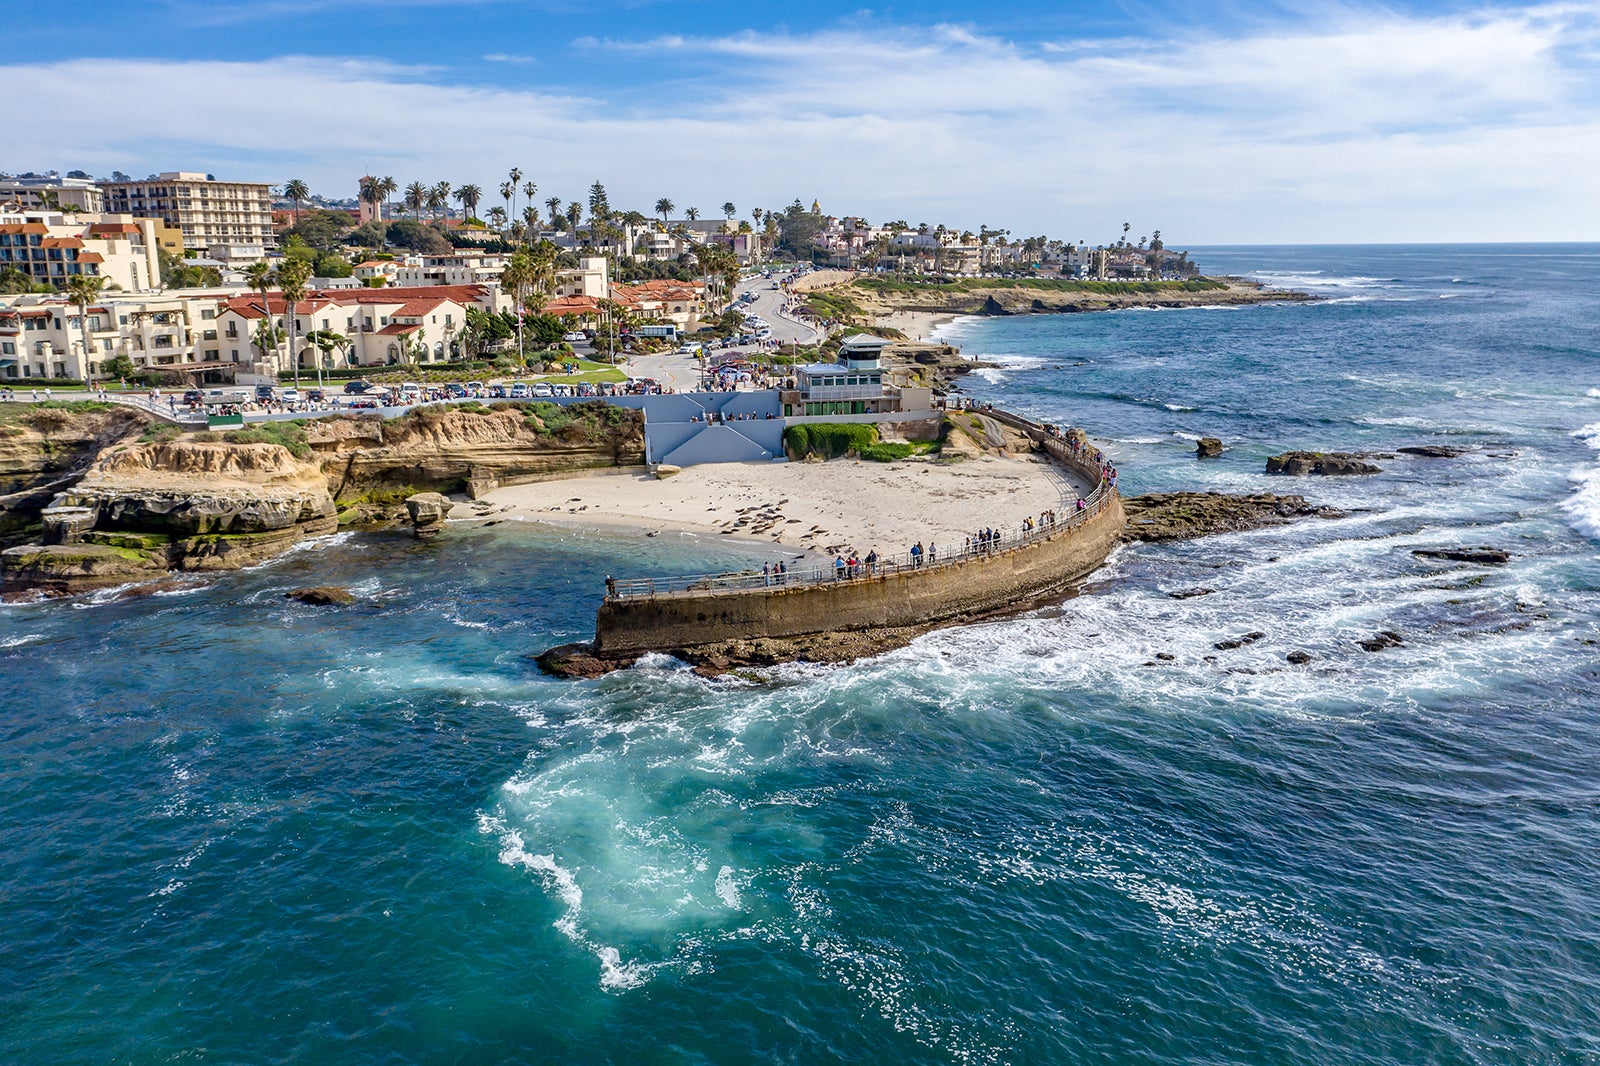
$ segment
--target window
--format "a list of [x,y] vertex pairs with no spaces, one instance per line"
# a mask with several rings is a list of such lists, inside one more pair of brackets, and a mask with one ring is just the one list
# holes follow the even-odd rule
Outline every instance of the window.
[[210,321],[216,319],[216,312],[212,309],[202,309],[200,318],[204,321]]

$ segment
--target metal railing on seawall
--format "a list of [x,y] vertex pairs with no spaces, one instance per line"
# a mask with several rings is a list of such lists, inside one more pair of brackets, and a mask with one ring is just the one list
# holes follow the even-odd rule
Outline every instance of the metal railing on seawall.
[[207,415],[202,411],[196,412],[181,404],[176,406],[152,400],[146,395],[112,392],[105,392],[92,398],[137,409],[169,422],[194,429],[207,429]]
[[[992,536],[967,539],[960,549],[907,551],[839,566],[835,563],[807,565],[778,572],[769,569],[649,578],[607,579],[606,599],[617,600],[712,592],[769,591],[872,580],[894,574],[934,570],[1006,554],[1071,531],[1099,513],[1115,495],[1115,472],[1096,450],[1092,453],[1043,427],[1009,413],[1002,421],[1039,435],[1047,453],[1078,474],[1096,482],[1093,490],[1082,498],[1084,506],[1063,502],[1063,513],[1046,520],[1030,518],[1022,525],[988,531]],[[994,415],[1000,413],[988,408],[980,413]]]

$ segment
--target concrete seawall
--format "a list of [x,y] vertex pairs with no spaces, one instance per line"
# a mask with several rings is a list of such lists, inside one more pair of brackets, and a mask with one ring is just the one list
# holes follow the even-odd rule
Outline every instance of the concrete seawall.
[[1127,521],[1121,501],[1112,483],[1102,482],[1103,468],[1098,453],[1018,416],[986,408],[982,413],[1025,432],[1049,457],[1096,489],[1087,496],[1088,514],[1066,521],[1056,532],[1030,535],[1026,542],[986,554],[972,554],[935,566],[892,569],[870,577],[796,585],[689,589],[658,594],[608,596],[598,614],[593,654],[602,660],[626,660],[646,652],[689,652],[732,641],[781,640],[862,630],[910,631],[947,621],[1022,609],[1064,592],[1101,565],[1119,542]]
[[594,648],[601,658],[625,658],[646,652],[685,650],[722,641],[794,637],[847,630],[912,628],[935,622],[1023,608],[1065,590],[1100,566],[1118,543],[1126,521],[1119,496],[1109,493],[1097,512],[1082,523],[1017,548],[923,570],[903,570],[873,578],[796,587],[698,593],[684,592],[654,597],[608,599],[599,611]]

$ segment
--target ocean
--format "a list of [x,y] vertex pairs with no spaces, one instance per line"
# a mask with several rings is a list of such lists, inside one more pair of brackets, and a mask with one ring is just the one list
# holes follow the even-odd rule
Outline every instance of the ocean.
[[[1600,1060],[1600,246],[1195,248],[1201,266],[1329,296],[1311,304],[956,321],[947,334],[996,366],[968,377],[970,395],[1088,431],[1117,461],[1124,493],[1192,488],[1301,493],[1346,515],[1183,543],[1124,547],[1075,599],[1021,617],[933,633],[905,649],[848,666],[775,668],[765,680],[705,680],[663,657],[592,682],[545,679],[528,656],[590,633],[603,578],[738,563],[738,549],[689,538],[588,537],[511,522],[418,543],[401,534],[338,535],[246,572],[182,579],[159,592],[0,607],[0,1060],[9,1063],[1574,1063]],[[1443,443],[1468,449],[1456,458],[1384,457],[1379,476],[1268,479],[1264,458],[1290,448],[1376,451]],[[1413,550],[1484,545],[1513,553],[1501,568],[1422,559]],[[309,583],[351,586],[358,606],[312,609],[283,599]],[[1222,438],[1221,459],[1194,459],[1198,436]],[[1372,653],[1357,643],[1388,630],[1402,643]],[[1229,651],[1214,644],[1250,631],[1265,637]]]

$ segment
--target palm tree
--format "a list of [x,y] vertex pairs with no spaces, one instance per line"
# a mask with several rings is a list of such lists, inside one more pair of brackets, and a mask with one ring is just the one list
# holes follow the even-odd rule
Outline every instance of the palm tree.
[[670,214],[676,206],[670,198],[662,197],[657,200],[654,206],[655,212],[662,217],[663,224],[665,224]]
[[1131,229],[1131,222],[1124,222],[1122,229],[1123,237],[1121,242],[1125,245],[1127,242],[1127,236]]
[[581,203],[574,201],[567,206],[566,215],[569,225],[569,232],[572,234],[575,246],[577,239],[577,229],[583,213],[583,208]]
[[[514,166],[508,173],[510,189],[508,208],[510,215],[514,218],[518,216],[515,207],[515,197],[519,190],[518,185],[524,175],[520,168]],[[502,186],[502,195],[505,191]]]
[[407,208],[413,210],[415,220],[420,221],[420,212],[427,204],[429,188],[419,181],[413,181],[406,186],[403,204]]
[[539,229],[542,222],[542,216],[539,211],[537,205],[530,203],[524,209],[524,232],[526,237],[530,242]]
[[277,346],[271,324],[270,304],[267,296],[273,283],[271,266],[264,260],[249,264],[244,271],[248,287],[261,295],[263,317],[262,329],[258,332],[257,345],[264,361],[267,357],[270,349]]
[[527,199],[529,206],[533,205],[538,189],[537,184],[531,180],[523,183],[522,190]]
[[504,231],[508,221],[507,210],[497,205],[488,210],[487,214],[489,223],[498,231]]
[[428,199],[428,205],[430,209],[430,220],[437,224],[440,210],[448,210],[449,183],[445,181],[440,181],[429,190]]
[[500,280],[503,286],[512,291],[517,317],[517,337],[519,361],[524,357],[523,333],[523,305],[524,293],[535,280],[536,268],[533,258],[526,250],[519,250],[513,253],[502,273]]
[[87,318],[88,306],[97,300],[108,279],[99,275],[77,274],[67,277],[65,288],[70,300],[78,309],[79,326],[81,332],[86,385],[92,377],[89,365],[89,356],[92,350]]
[[313,271],[312,264],[304,259],[292,257],[285,259],[275,271],[277,283],[286,305],[285,328],[288,340],[288,349],[294,375],[295,387],[299,387],[298,370],[298,355],[295,350],[295,320],[297,304],[306,297],[306,284]]
[[500,183],[499,190],[500,194],[506,203],[505,211],[509,218],[512,208],[512,202],[516,189],[514,185],[509,181]]
[[305,181],[298,179],[292,179],[284,184],[282,191],[283,196],[291,200],[294,206],[294,214],[295,224],[297,227],[300,220],[300,203],[310,198],[309,187]]
[[465,215],[470,218],[476,218],[476,210],[482,195],[482,189],[477,184],[467,184],[455,191],[455,198],[461,203]]
[[549,209],[552,228],[557,227],[560,219],[560,208],[563,202],[559,197],[552,196],[545,201],[545,205]]
[[307,334],[305,340],[321,352],[322,357],[318,362],[318,388],[323,387],[323,363],[330,363],[328,356],[331,352],[339,350],[350,344],[349,339],[336,331],[328,330],[315,330]]
[[685,210],[685,217],[690,221],[694,221],[698,219],[700,214],[697,208],[693,207],[690,207]]

